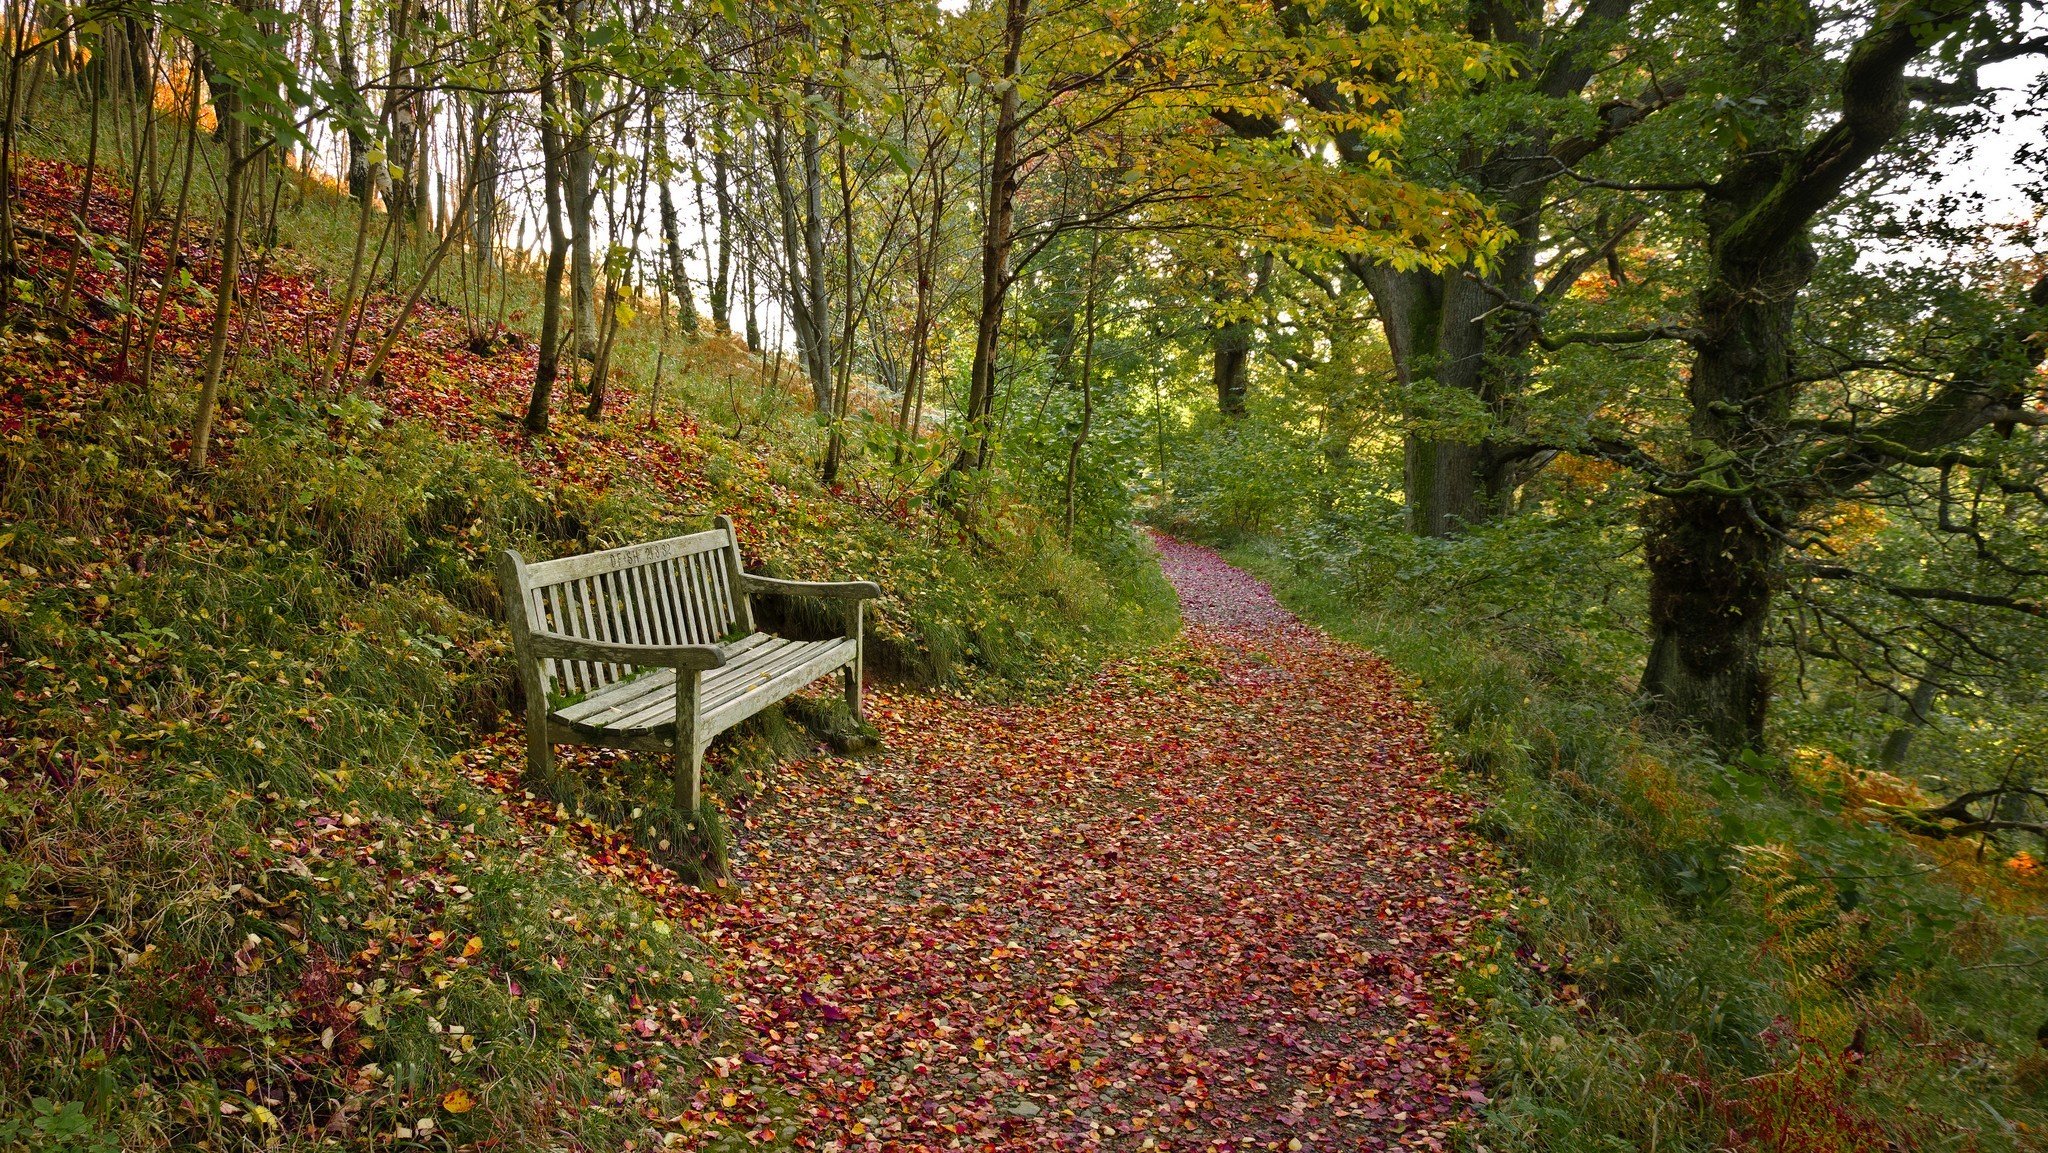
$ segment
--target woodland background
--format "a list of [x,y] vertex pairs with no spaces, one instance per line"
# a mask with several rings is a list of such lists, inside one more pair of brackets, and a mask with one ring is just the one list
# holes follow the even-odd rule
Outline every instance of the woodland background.
[[[0,936],[0,1142],[79,1147],[319,1140],[324,1113],[246,1125],[275,1036],[322,1036],[291,1004],[316,969],[302,947],[267,969],[234,951],[276,896],[260,863],[281,807],[335,803],[400,824],[477,802],[447,763],[506,703],[486,558],[505,543],[549,553],[643,538],[748,499],[767,510],[746,545],[773,569],[872,572],[887,585],[872,666],[913,683],[1022,693],[1159,641],[1172,613],[1136,522],[1223,543],[1333,631],[1371,643],[1415,679],[1503,857],[1502,937],[1469,981],[1494,1022],[1480,1047],[1499,1092],[1472,1140],[1498,1148],[2025,1148],[2038,1144],[2048,1073],[2037,866],[2048,831],[2042,748],[2048,513],[2039,121],[2048,26],[2035,3],[1598,0],[1573,5],[1095,0],[914,3],[20,3],[7,4],[0,156],[0,641],[7,651]],[[494,1060],[563,1100],[603,1094],[557,1043],[594,1028],[586,989],[531,980],[538,1041]],[[485,831],[469,887],[603,911],[616,896]],[[379,1088],[335,1067],[334,1092],[373,1102],[440,1099],[441,1046],[424,1038]],[[605,1142],[635,1129],[601,1110],[540,1119],[504,1105],[449,1122]],[[192,1007],[214,972],[233,972],[264,1025]],[[320,921],[343,953],[403,905]],[[733,754],[729,798],[764,786],[766,758]],[[579,965],[601,970],[614,943],[572,933]],[[1928,180],[1978,163],[2013,187]],[[745,740],[789,744],[778,719]]]

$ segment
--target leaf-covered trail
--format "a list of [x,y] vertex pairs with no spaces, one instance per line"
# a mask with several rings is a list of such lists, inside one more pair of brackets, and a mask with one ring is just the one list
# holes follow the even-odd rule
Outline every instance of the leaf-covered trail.
[[1437,788],[1423,721],[1382,663],[1292,619],[1257,581],[1201,548],[1160,540],[1190,626],[1186,642],[1153,662],[1109,672],[1064,701],[992,708],[949,698],[883,695],[872,710],[887,752],[867,762],[827,761],[792,772],[775,805],[750,817],[737,864],[745,894],[705,910],[701,929],[737,966],[735,1083],[769,1084],[790,1095],[774,1113],[754,1112],[753,1094],[715,1088],[703,1098],[702,1136],[750,1137],[827,1149],[1364,1149],[1443,1146],[1446,1126],[1482,1097],[1468,1056],[1452,1034],[1462,1021],[1451,957],[1479,914],[1465,876],[1477,855],[1462,829],[1469,804]]

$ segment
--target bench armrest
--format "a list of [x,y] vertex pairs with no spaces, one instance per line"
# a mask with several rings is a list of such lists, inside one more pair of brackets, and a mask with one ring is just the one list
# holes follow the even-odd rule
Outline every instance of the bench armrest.
[[867,581],[819,582],[786,580],[747,573],[742,575],[746,591],[834,599],[859,600],[878,599],[882,594],[879,584]]
[[531,653],[537,658],[580,660],[684,670],[703,670],[720,667],[727,662],[727,654],[722,645],[647,645],[606,642],[571,637],[556,633],[535,631],[530,637]]

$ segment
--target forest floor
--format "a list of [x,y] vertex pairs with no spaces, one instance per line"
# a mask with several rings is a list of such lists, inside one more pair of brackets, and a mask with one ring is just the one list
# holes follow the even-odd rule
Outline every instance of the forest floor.
[[[603,862],[633,875],[682,923],[720,950],[731,1028],[681,1133],[702,1148],[785,1144],[824,1149],[1435,1149],[1485,1095],[1459,1034],[1471,1010],[1455,991],[1461,949],[1480,918],[1480,851],[1465,830],[1472,803],[1438,787],[1425,719],[1385,663],[1293,619],[1258,581],[1207,550],[1161,537],[1163,561],[1186,607],[1187,635],[1146,659],[1113,667],[1064,698],[990,706],[947,695],[872,694],[883,751],[865,760],[822,758],[785,768],[775,800],[741,819],[730,895],[702,895],[613,842]],[[508,788],[518,753],[509,740],[478,767]]]
[[[818,754],[781,767],[766,798],[731,797],[732,881],[709,891],[687,883],[623,834],[522,790],[518,733],[503,730],[458,760],[469,780],[494,792],[510,828],[464,836],[462,852],[506,866],[490,883],[517,884],[570,838],[579,874],[639,890],[665,916],[647,931],[708,944],[712,983],[675,970],[688,995],[660,993],[664,951],[620,938],[610,961],[579,972],[567,945],[534,943],[590,999],[630,1009],[618,1035],[567,1038],[614,1110],[672,1144],[703,1149],[1437,1149],[1484,1098],[1477,1066],[1458,1038],[1477,1012],[1457,991],[1472,929],[1484,919],[1482,850],[1465,829],[1475,802],[1440,786],[1425,715],[1387,664],[1294,619],[1258,581],[1206,550],[1162,538],[1158,547],[1189,624],[1182,637],[1054,695],[993,704],[962,693],[871,690],[869,712],[882,748],[862,760]],[[616,421],[533,441],[495,416],[531,374],[530,350],[486,358],[467,353],[454,310],[424,305],[371,395],[394,418],[430,421],[447,441],[497,443],[532,477],[651,484],[673,501],[704,498],[706,467]],[[0,372],[0,436],[24,443],[107,420],[106,354],[119,330],[117,266],[97,254],[76,264],[76,290],[89,309],[76,327],[30,332],[14,352],[24,370]],[[469,936],[455,968],[483,972],[514,1001],[535,987],[531,957],[469,928],[424,933],[446,910],[403,908],[404,894],[379,889],[348,911],[391,907],[392,944],[353,952],[363,979],[415,980],[414,953]],[[328,306],[311,276],[272,265],[243,291],[263,304],[236,343],[253,370],[287,354],[317,356]],[[53,285],[69,261],[51,236],[75,205],[76,167],[29,160],[20,208],[43,232],[28,248]],[[299,813],[408,894],[437,876],[423,863],[408,877],[370,858],[397,824]],[[438,1099],[445,1124],[515,1114],[510,1082],[492,1114],[466,1089],[433,1085],[379,1108],[409,1118]],[[211,312],[189,285],[164,316],[166,362],[190,369]],[[249,410],[276,384],[256,379],[222,409],[221,459],[261,447]],[[151,532],[228,531],[224,512],[197,502],[193,518],[115,534],[129,548]],[[103,191],[87,214],[101,234],[120,234],[126,201]],[[592,939],[609,928],[557,903],[545,912]],[[119,608],[79,578],[88,621]],[[306,854],[313,838],[271,837],[273,853]],[[22,562],[22,599],[53,582]],[[775,504],[802,512],[803,500],[764,479]],[[204,240],[191,237],[186,266],[205,269]],[[391,315],[381,297],[369,310],[373,334]],[[293,1044],[328,1053],[317,1027]],[[583,1091],[552,1085],[573,1112]],[[341,1088],[369,1097],[359,1070]],[[256,998],[261,970],[235,986]],[[682,1054],[684,1078],[658,1054]]]

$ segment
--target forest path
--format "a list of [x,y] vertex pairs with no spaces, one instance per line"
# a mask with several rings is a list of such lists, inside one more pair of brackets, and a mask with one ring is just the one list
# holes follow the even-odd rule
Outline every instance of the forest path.
[[1319,1149],[1442,1148],[1448,1126],[1484,1097],[1455,1030],[1464,1023],[1452,956],[1478,916],[1466,871],[1476,864],[1467,801],[1437,788],[1424,720],[1383,662],[1295,620],[1260,582],[1204,549],[1161,538],[1162,560],[1184,603],[1187,635],[1149,658],[1109,670],[1064,698],[990,707],[952,697],[876,694],[871,711],[886,750],[870,760],[812,762],[789,772],[774,804],[748,815],[735,868],[744,892],[706,909],[698,927],[734,967],[731,1046],[691,1123],[706,1146],[783,1145],[822,1149]]

